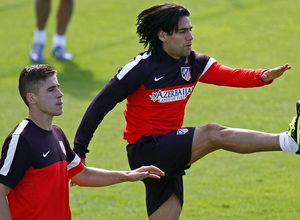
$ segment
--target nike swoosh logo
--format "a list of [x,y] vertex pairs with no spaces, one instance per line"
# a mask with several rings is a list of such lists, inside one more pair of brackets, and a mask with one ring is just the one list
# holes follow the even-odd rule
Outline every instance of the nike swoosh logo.
[[165,77],[163,76],[158,78],[155,77],[154,80],[156,82],[162,79],[163,78]]
[[43,153],[43,157],[47,157],[48,153],[49,155],[50,149],[47,153]]

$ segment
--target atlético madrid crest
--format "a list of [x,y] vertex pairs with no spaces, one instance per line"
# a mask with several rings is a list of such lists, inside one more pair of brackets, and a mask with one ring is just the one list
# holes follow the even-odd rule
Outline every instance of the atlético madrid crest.
[[187,81],[189,81],[191,78],[190,67],[183,67],[182,66],[181,71],[182,78],[186,80]]

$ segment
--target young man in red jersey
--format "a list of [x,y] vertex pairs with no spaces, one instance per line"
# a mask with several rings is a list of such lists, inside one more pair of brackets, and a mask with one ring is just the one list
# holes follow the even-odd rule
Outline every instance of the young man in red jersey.
[[62,130],[59,127],[52,124],[53,117],[63,114],[63,94],[60,90],[60,85],[57,79],[57,71],[49,65],[42,64],[25,67],[21,73],[19,80],[19,92],[24,101],[29,108],[29,113],[28,118],[24,119],[11,133],[4,142],[0,164],[0,220],[12,219],[69,220],[71,216],[69,205],[69,195],[68,182],[70,177],[76,185],[85,186],[105,186],[126,181],[135,181],[150,177],[153,178],[159,178],[165,173],[153,166],[145,166],[132,171],[111,171],[84,166],[80,159],[71,149],[68,141]]
[[101,91],[96,97],[88,108],[76,133],[74,150],[80,157],[84,158],[90,141],[99,124],[108,112],[112,110],[117,103],[127,99],[127,106],[125,112],[126,124],[124,130],[124,139],[128,141],[127,150],[129,163],[132,169],[145,164],[152,164],[161,168],[167,174],[159,180],[145,179],[147,211],[150,219],[179,219],[183,202],[183,184],[182,177],[190,165],[213,151],[220,149],[241,153],[249,153],[263,151],[286,151],[299,152],[299,118],[300,104],[298,104],[298,116],[292,121],[290,131],[279,134],[272,134],[249,130],[231,128],[212,123],[197,127],[182,127],[186,104],[198,82],[213,84],[222,86],[243,87],[254,87],[263,86],[271,83],[291,67],[287,64],[268,70],[233,69],[220,64],[214,59],[204,54],[196,53],[192,48],[192,25],[189,18],[191,12],[183,6],[171,3],[161,4],[145,10],[138,15],[137,32],[145,46],[149,46],[148,51],[141,53],[121,69]]

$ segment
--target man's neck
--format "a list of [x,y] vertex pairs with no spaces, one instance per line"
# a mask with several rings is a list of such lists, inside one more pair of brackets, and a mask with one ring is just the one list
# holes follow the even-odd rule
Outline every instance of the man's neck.
[[38,116],[31,113],[30,112],[28,118],[34,122],[37,126],[45,130],[50,131],[52,130],[52,126],[53,116],[42,116],[40,115]]

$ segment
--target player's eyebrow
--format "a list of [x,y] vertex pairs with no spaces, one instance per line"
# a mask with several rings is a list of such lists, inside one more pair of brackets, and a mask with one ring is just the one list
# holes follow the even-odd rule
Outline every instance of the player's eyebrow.
[[47,88],[47,90],[51,90],[55,88],[57,86],[51,86]]
[[61,86],[58,84],[56,85],[55,85],[48,87],[48,89],[46,90],[50,90],[55,88],[59,88]]
[[185,30],[190,30],[194,27],[191,26],[190,28],[184,27],[178,29],[178,31]]

